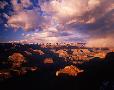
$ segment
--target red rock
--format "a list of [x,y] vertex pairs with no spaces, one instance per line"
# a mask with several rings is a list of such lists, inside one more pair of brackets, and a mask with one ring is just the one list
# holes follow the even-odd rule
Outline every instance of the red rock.
[[81,70],[78,68],[72,65],[71,66],[67,66],[63,69],[60,69],[60,70],[56,72],[56,76],[59,76],[61,74],[66,74],[70,76],[77,76],[78,73],[83,72],[83,70]]
[[41,55],[45,54],[43,51],[39,50],[33,50],[33,52],[39,55]]
[[45,59],[44,60],[44,64],[50,64],[54,63],[53,59],[51,58],[47,58]]
[[9,56],[9,60],[11,61],[12,65],[12,67],[20,67],[21,65],[25,60],[24,56],[20,53],[14,53],[13,55]]

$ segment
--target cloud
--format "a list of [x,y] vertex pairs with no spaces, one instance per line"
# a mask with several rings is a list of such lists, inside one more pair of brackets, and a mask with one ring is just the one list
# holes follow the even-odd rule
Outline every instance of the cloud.
[[111,37],[108,37],[104,38],[98,38],[94,39],[96,38],[88,40],[86,46],[89,47],[114,47],[114,45],[113,38]]
[[[15,29],[21,28],[26,31],[40,29],[43,31],[41,32],[38,31],[37,34],[34,33],[28,36],[32,38],[30,39],[24,40],[26,41],[30,41],[30,42],[34,41],[35,42],[42,41],[46,42],[48,41],[50,42],[52,38],[52,42],[55,41],[86,41],[88,46],[101,46],[102,42],[103,43],[103,47],[107,46],[111,46],[110,42],[111,43],[114,37],[114,12],[114,0],[106,1],[108,0],[47,0],[39,0],[36,6],[34,6],[33,2],[30,0],[20,0],[20,2],[15,1],[17,0],[12,0],[13,10],[14,10],[13,15],[11,15],[8,19],[8,25],[14,28]],[[96,42],[97,44],[93,43]],[[112,45],[114,45],[113,42]],[[31,7],[30,9],[28,8]]]
[[0,1],[0,9],[4,9],[6,5],[7,7],[8,3],[4,1],[2,1],[4,2]]
[[114,37],[114,28],[113,23],[114,25],[114,18],[113,20],[114,16],[114,10],[113,9],[108,11],[102,16],[102,17],[96,20],[96,22],[89,24],[87,24],[83,25],[87,27],[87,28],[86,32],[82,32],[88,34],[89,36],[87,43],[88,46],[93,46],[98,47],[96,46],[101,47],[114,47],[113,39]]
[[[72,21],[75,19],[75,20],[79,18],[76,17],[82,16],[85,12],[87,12],[89,7],[90,11],[92,7],[93,8],[99,4],[101,2],[98,0],[76,0],[78,1],[74,0],[62,0],[58,1],[60,0],[44,1],[42,4],[42,1],[39,1],[40,8],[39,7],[38,5],[36,8],[30,0],[20,0],[20,2],[17,2],[17,0],[13,0],[10,2],[12,2],[14,13],[8,21],[8,24],[13,27],[16,28],[20,27],[26,30],[27,31],[32,28],[36,29],[36,27],[39,27],[34,24],[40,25],[39,24],[39,22],[43,29],[44,28],[48,28],[53,27],[53,24],[54,22],[60,26]],[[45,14],[46,19],[48,18],[48,21],[50,18],[51,25],[49,24],[46,25],[47,22],[45,22],[45,20],[42,20],[43,19],[45,18],[42,16],[37,14],[37,12],[42,13],[39,10],[41,9],[46,15],[47,13],[47,17]],[[31,7],[29,6],[33,7],[31,11],[27,9],[27,7]],[[21,21],[18,19],[22,18],[22,20]],[[30,23],[31,20],[33,24]],[[42,21],[43,21],[43,24],[42,25]],[[33,14],[33,15],[31,14],[32,12]],[[41,24],[40,21],[40,19],[41,21]],[[17,18],[17,22],[16,20]],[[37,23],[36,21],[37,19]],[[31,24],[28,24],[29,23]]]
[[32,2],[29,0],[20,0],[20,2],[24,8],[26,8],[32,6]]
[[24,29],[25,31],[34,30],[40,27],[41,26],[45,25],[45,23],[49,24],[48,23],[45,18],[46,17],[41,17],[36,11],[30,10],[28,11],[24,11],[17,13],[19,14],[13,15],[8,19],[8,25],[10,25],[12,27],[17,29],[20,28]]
[[[12,0],[12,3],[15,14],[11,16],[10,21],[9,19],[8,23],[12,21],[11,19],[14,18],[12,19],[19,17],[24,18],[19,14],[24,14],[21,12],[31,12],[25,7],[30,7],[30,6],[34,7],[32,9],[33,14],[37,14],[37,12],[41,13],[42,12],[44,13],[46,18],[45,19],[49,18],[47,19],[52,23],[50,24],[44,25],[45,21],[42,21],[44,22],[42,26],[42,28],[47,28],[54,27],[55,22],[57,24],[58,24],[59,27],[63,26],[63,28],[65,24],[68,24],[76,22],[84,22],[85,24],[85,19],[87,19],[88,17],[87,23],[95,22],[96,18],[94,17],[89,18],[91,17],[89,16],[92,16],[92,12],[94,9],[94,12],[96,8],[100,6],[98,5],[102,5],[101,8],[104,4],[103,5],[101,4],[105,2],[105,0],[76,0],[52,0],[41,2],[43,1],[39,0],[39,6],[35,7],[31,1],[29,0],[20,0],[20,2],[19,4],[16,0]],[[26,23],[27,19],[28,19],[28,21],[32,19],[32,21],[37,19],[37,17],[38,16],[32,15],[34,16],[36,17],[34,20],[34,18],[31,14],[31,13],[29,13],[23,16],[29,17],[27,16],[30,16],[31,15],[29,18],[23,19],[23,21],[25,20]],[[22,24],[18,24],[20,25],[15,26],[17,25],[11,25],[14,27],[22,27],[20,26],[24,27]],[[28,24],[27,24],[24,29],[25,29],[32,26],[31,23],[28,27]],[[33,26],[34,28],[35,23],[39,25],[39,19],[36,23],[36,21],[33,21],[35,22]],[[40,20],[45,17],[40,15]],[[41,12],[39,11],[41,8]],[[27,15],[29,14],[30,14],[30,15]],[[42,24],[42,22],[40,23]]]
[[68,22],[76,20],[74,21],[79,22],[80,22],[79,16],[81,18],[82,16],[82,19],[85,15],[85,13],[92,14],[89,12],[91,12],[98,7],[100,7],[101,4],[105,2],[105,0],[51,0],[53,1],[45,2],[42,4],[41,5],[41,9],[47,13],[52,15],[53,19],[54,19],[60,23],[64,23],[64,24]]
[[32,6],[32,2],[29,0],[18,0],[21,2],[19,2],[16,0],[11,0],[11,1],[13,8],[14,11],[17,12],[24,10],[24,9]]
[[24,41],[22,42],[26,41],[28,43],[38,43],[36,42],[43,43],[55,43],[60,41],[59,37],[54,35],[53,34],[52,32],[48,32],[44,31],[46,32],[43,31],[41,32],[29,34],[26,34],[25,36],[25,40],[21,40],[21,42]]
[[47,31],[34,32],[34,33],[23,34],[23,35],[25,39],[23,40],[21,40],[21,42],[25,42],[26,41],[28,43],[38,43],[36,42],[43,43],[50,43],[65,42],[71,42],[80,41],[81,42],[84,37],[79,34],[78,31],[76,34],[76,32],[71,30],[69,31],[70,30],[64,31],[59,32],[61,31],[59,31],[53,32],[49,30],[45,30]]
[[[114,25],[114,18],[113,20],[114,16],[114,4],[113,6],[114,1],[112,0],[108,2],[106,0],[102,0],[98,3],[100,4],[94,5],[97,6],[93,8],[83,14],[82,15],[82,16],[77,18],[77,17],[74,19],[68,22],[67,27],[68,28],[72,28],[78,32],[83,36],[87,35],[86,39],[87,45],[87,46],[100,47],[114,47],[113,39],[114,37],[114,28],[113,23]],[[81,38],[82,41],[85,38]],[[73,38],[70,39],[73,40]]]

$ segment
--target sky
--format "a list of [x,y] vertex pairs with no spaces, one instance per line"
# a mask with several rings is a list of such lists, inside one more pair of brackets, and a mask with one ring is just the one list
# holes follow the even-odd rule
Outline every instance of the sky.
[[84,42],[88,43],[85,45],[92,47],[114,47],[114,41],[113,43],[114,33],[114,0],[63,0],[1,0],[0,3],[0,42],[13,42],[11,41],[26,43],[46,43],[67,42]]

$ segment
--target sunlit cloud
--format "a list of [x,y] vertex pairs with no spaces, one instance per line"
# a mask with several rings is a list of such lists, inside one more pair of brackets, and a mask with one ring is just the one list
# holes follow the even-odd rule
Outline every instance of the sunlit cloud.
[[46,20],[47,19],[43,19],[46,17],[42,17],[38,15],[39,14],[34,11],[30,10],[28,11],[24,11],[20,12],[17,14],[10,17],[8,21],[8,25],[12,27],[17,29],[20,28],[24,29],[25,31],[34,30],[38,28],[44,26],[42,25],[47,25],[45,23],[49,24],[48,23]]
[[[113,11],[114,7],[114,0],[106,1],[108,0],[47,0],[38,0],[35,6],[31,0],[20,0],[20,2],[17,2],[17,0],[11,0],[13,11],[11,16],[9,16],[6,14],[4,14],[4,18],[5,16],[8,20],[7,24],[6,25],[11,27],[15,30],[17,30],[20,28],[24,30],[25,31],[33,31],[32,35],[28,33],[27,35],[23,35],[26,42],[47,42],[70,41],[82,41],[87,42],[87,45],[89,45],[93,46],[93,41],[95,42],[99,42],[96,46],[100,46],[100,42],[103,43],[103,46],[111,46],[107,43],[113,42],[112,39],[114,36],[111,34],[114,34],[114,26],[113,28],[114,20],[114,15]],[[29,37],[29,39],[26,38]],[[105,38],[105,39],[102,38],[106,37]]]

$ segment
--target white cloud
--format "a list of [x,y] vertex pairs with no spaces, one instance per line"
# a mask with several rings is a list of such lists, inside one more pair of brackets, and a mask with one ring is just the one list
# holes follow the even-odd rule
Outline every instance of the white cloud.
[[38,13],[32,10],[28,10],[30,11],[24,11],[17,13],[19,14],[13,15],[9,18],[8,23],[11,27],[16,28],[20,28],[20,27],[24,29],[25,31],[34,30],[40,27],[42,27],[42,25],[46,25],[46,22],[48,25],[48,21],[47,23],[46,19],[44,19],[44,17],[39,16]]

